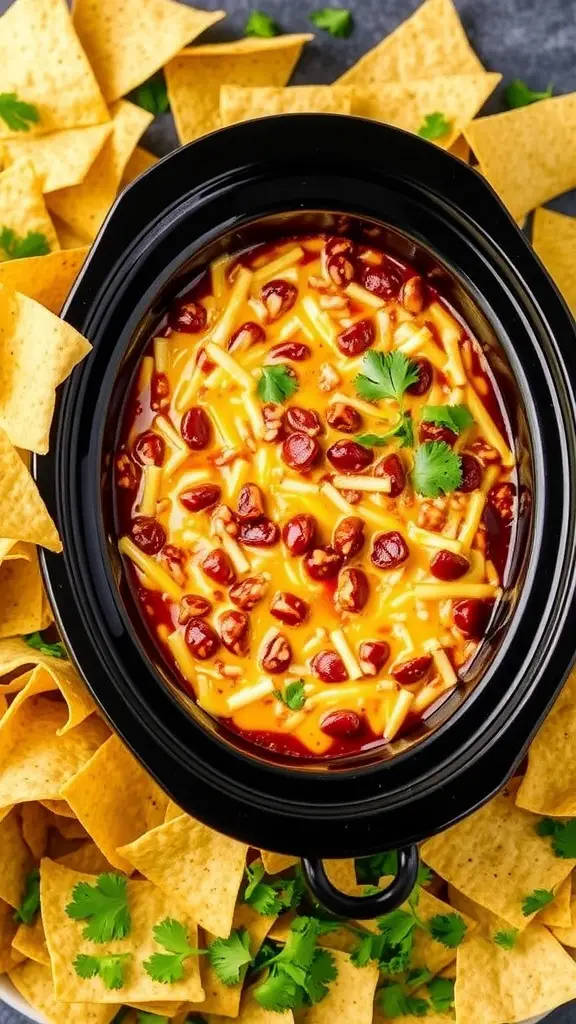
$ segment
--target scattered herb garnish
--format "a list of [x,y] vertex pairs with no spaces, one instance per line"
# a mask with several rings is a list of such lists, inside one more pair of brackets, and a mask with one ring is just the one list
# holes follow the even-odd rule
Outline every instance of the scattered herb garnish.
[[281,404],[298,390],[298,382],[285,364],[276,365],[266,365],[261,368],[261,375],[257,387],[257,394],[261,401],[267,403]]
[[467,929],[467,925],[461,915],[456,913],[448,913],[450,914],[436,915],[429,920],[428,925],[428,929],[431,937],[448,948],[455,948],[461,944]]
[[38,109],[33,105],[20,100],[16,93],[0,93],[0,117],[5,123],[10,130],[28,132],[31,124],[38,123],[40,119]]
[[412,384],[417,382],[419,378],[418,368],[405,354],[397,350],[385,353],[371,349],[365,353],[362,364],[362,372],[354,379],[354,384],[359,395],[365,400],[374,401],[381,399],[393,399],[400,403],[407,388]]
[[268,976],[253,989],[256,1000],[265,1008],[273,1012],[281,1012],[288,1009],[297,1010],[321,1001],[328,992],[328,984],[335,979],[337,972],[332,954],[328,950],[317,947],[317,940],[323,929],[322,923],[311,917],[297,917],[292,923],[285,945],[273,960],[268,962]]
[[462,483],[462,470],[460,458],[445,441],[431,441],[419,446],[415,452],[412,480],[415,490],[424,497],[437,497],[441,494],[446,494],[456,489]]
[[26,876],[24,893],[21,903],[14,913],[14,920],[19,923],[30,925],[32,924],[40,907],[40,876],[39,871],[36,867]]
[[228,939],[217,938],[207,948],[208,958],[220,981],[227,986],[238,984],[244,977],[246,970],[252,959],[250,951],[250,936],[245,929],[233,930]]
[[190,955],[197,955],[207,952],[190,946],[185,926],[175,919],[167,917],[154,927],[153,932],[155,941],[165,949],[166,953],[155,952],[143,964],[145,971],[153,981],[168,984],[182,980],[184,976],[184,962]]
[[508,107],[513,108],[517,108],[529,105],[535,102],[552,97],[552,85],[551,83],[545,91],[534,91],[523,81],[519,79],[515,79],[507,87],[505,93],[505,97]]
[[394,1017],[411,1015],[416,1016],[425,1016],[429,1009],[429,1004],[425,999],[409,994],[399,982],[386,985],[378,991],[376,999],[379,1008],[386,1017]]
[[163,1015],[159,1015],[146,1011],[141,1011],[137,1011],[137,1024],[170,1024],[170,1018]]
[[407,991],[413,991],[425,984],[432,978],[432,972],[425,967],[420,967],[412,970],[408,973],[405,984]]
[[571,859],[576,857],[576,818],[564,822],[560,821],[555,821],[549,818],[545,818],[540,821],[536,827],[537,832],[541,836],[551,838],[553,851],[558,857]]
[[45,641],[40,632],[34,632],[24,637],[26,643],[32,648],[40,652],[39,653],[61,659],[67,659],[67,654],[64,645],[60,642],[49,643]]
[[128,906],[126,878],[113,872],[99,875],[95,886],[85,882],[76,883],[72,893],[73,899],[65,908],[68,916],[76,920],[89,920],[82,933],[84,937],[98,943],[124,938],[129,934],[131,927],[131,918]]
[[288,684],[283,691],[278,689],[274,690],[274,695],[279,700],[287,707],[291,710],[296,711],[301,710],[305,704],[306,698],[304,690],[304,679],[299,679]]
[[250,14],[244,30],[244,35],[265,38],[270,38],[281,34],[281,30],[278,24],[269,15],[262,11],[255,9]]
[[518,930],[513,928],[509,930],[502,930],[496,933],[493,937],[493,941],[502,948],[509,951],[514,947],[518,936]]
[[300,877],[296,875],[292,878],[269,879],[264,882],[265,870],[262,861],[258,859],[246,867],[247,884],[243,896],[244,902],[248,904],[259,913],[263,915],[277,915],[289,909],[293,909],[301,900],[304,890],[304,886]]
[[389,875],[396,875],[398,868],[397,851],[387,851],[382,853],[356,859],[355,865],[357,878],[359,883],[373,883],[378,881],[382,876]]
[[554,900],[554,893],[550,890],[540,889],[536,889],[523,900],[522,907],[522,912],[524,916],[529,916],[544,908]]
[[421,414],[422,421],[428,422],[447,427],[454,433],[458,435],[469,427],[474,421],[469,409],[464,405],[458,404],[456,405],[446,405],[434,406],[428,405],[423,408]]
[[432,1008],[439,1013],[448,1011],[454,1006],[454,980],[449,978],[436,977],[428,982],[428,991]]
[[127,961],[132,954],[126,953],[124,954],[110,954],[98,956],[83,954],[77,955],[73,962],[73,966],[77,975],[84,979],[88,979],[99,976],[107,989],[114,990],[122,988],[124,983],[124,971]]
[[29,231],[25,237],[18,236],[14,230],[5,226],[0,229],[0,249],[8,260],[25,258],[46,255],[50,252],[50,247],[46,236],[39,232]]
[[451,122],[446,119],[443,113],[439,112],[435,112],[426,115],[422,124],[418,130],[417,134],[422,137],[429,140],[434,140],[444,137],[451,129]]
[[310,19],[316,27],[328,32],[333,36],[339,38],[346,38],[351,35],[353,28],[353,21],[351,12],[349,10],[337,8],[325,8],[310,13]]
[[380,435],[370,433],[358,435],[356,439],[359,443],[367,447],[380,447],[389,444],[392,439],[397,438],[400,442],[400,447],[413,447],[414,443],[414,429],[411,415],[406,413],[402,412],[396,425],[385,433]]
[[131,95],[132,100],[139,106],[155,116],[165,113],[169,108],[169,101],[165,79],[163,73],[159,72],[148,80],[140,85]]

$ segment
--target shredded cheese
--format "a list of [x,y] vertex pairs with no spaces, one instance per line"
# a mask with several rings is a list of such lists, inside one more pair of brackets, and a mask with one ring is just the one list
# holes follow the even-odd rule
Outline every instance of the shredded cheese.
[[425,547],[448,550],[454,553],[460,553],[462,550],[462,542],[445,536],[443,533],[436,533],[429,531],[417,526],[413,521],[408,521],[406,528],[409,538]]
[[240,267],[235,279],[226,308],[211,334],[211,344],[219,348],[226,345],[232,335],[236,318],[248,295],[249,290],[255,275],[245,267]]
[[389,493],[391,489],[391,482],[389,477],[375,477],[359,475],[336,475],[333,479],[334,488],[341,489],[357,490],[364,492]]
[[407,690],[400,690],[397,695],[391,711],[387,719],[384,734],[385,740],[389,742],[395,737],[403,724],[410,709],[414,701],[414,694]]
[[253,703],[272,693],[274,689],[274,682],[269,678],[264,678],[259,682],[249,687],[247,687],[231,695],[227,699],[227,703],[230,710],[234,711]]
[[440,582],[432,583],[417,583],[414,587],[414,597],[423,600],[433,600],[473,598],[484,599],[495,598],[499,593],[499,588],[487,583],[471,583],[464,580],[447,583]]
[[347,404],[367,416],[379,419],[385,419],[391,426],[393,422],[390,415],[390,409],[382,409],[373,404],[358,398],[353,395],[345,395],[340,392],[334,392],[330,397],[330,404],[339,403]]
[[299,246],[295,246],[274,260],[264,264],[260,269],[256,270],[253,276],[253,282],[254,286],[262,284],[283,273],[283,272],[301,261],[304,255],[303,249]]
[[244,390],[250,391],[254,388],[254,383],[253,379],[228,352],[221,349],[214,343],[210,342],[206,345],[206,353],[209,358],[220,366],[225,372],[239,383]]
[[337,331],[336,326],[330,317],[320,306],[315,297],[308,295],[302,299],[302,306],[306,313],[313,327],[321,338],[324,341],[339,353],[335,342]]
[[159,337],[155,337],[153,343],[154,358],[155,368],[158,373],[167,373],[169,368],[170,362],[169,354],[170,350],[169,344],[166,338]]
[[154,359],[150,356],[145,356],[142,361],[138,378],[138,387],[140,391],[145,391],[150,387],[154,370]]
[[485,407],[472,386],[468,384],[465,389],[468,407],[482,434],[489,445],[499,452],[504,466],[511,467],[515,465],[515,458]]
[[347,672],[350,679],[354,680],[362,677],[363,673],[359,663],[351,648],[350,647],[343,631],[339,629],[331,632],[330,637],[334,646],[341,657]]
[[172,600],[179,602],[183,596],[183,592],[166,570],[157,562],[138,548],[130,538],[125,536],[119,539],[118,547],[121,553],[127,556],[158,590],[168,595]]
[[139,514],[143,516],[155,516],[156,512],[156,506],[159,495],[163,471],[161,467],[152,465],[144,467],[143,472],[144,483],[142,495],[139,505]]
[[343,290],[352,300],[357,301],[364,305],[377,309],[381,309],[385,305],[384,300],[372,292],[366,289],[354,282],[352,282]]

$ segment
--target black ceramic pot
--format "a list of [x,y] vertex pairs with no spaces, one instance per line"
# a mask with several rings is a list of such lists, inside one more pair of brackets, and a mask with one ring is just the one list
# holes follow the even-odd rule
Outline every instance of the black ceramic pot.
[[[511,774],[563,682],[574,656],[576,525],[576,326],[528,243],[482,177],[466,165],[419,138],[370,121],[331,115],[294,115],[254,121],[217,132],[168,156],[126,190],[112,211],[67,302],[64,317],[90,339],[95,349],[59,393],[49,456],[36,459],[35,475],[64,541],[64,556],[44,554],[44,569],[57,620],[68,649],[105,715],[143,764],[181,806],[210,825],[254,845],[304,857],[309,882],[328,908],[344,915],[372,917],[403,901],[414,882],[417,864],[416,842],[461,819],[493,795]],[[379,243],[433,276],[483,344],[509,401],[519,454],[519,473],[526,509],[506,583],[506,593],[490,631],[487,655],[464,686],[430,719],[416,741],[392,758],[387,751],[326,762],[282,762],[264,749],[247,746],[187,700],[173,684],[168,667],[147,643],[129,594],[120,592],[121,567],[115,546],[108,472],[123,402],[144,340],[176,293],[217,253],[272,235],[321,229],[364,237],[375,232]],[[401,850],[399,875],[389,891],[357,901],[339,894],[327,883],[318,858],[364,855],[392,848]]]

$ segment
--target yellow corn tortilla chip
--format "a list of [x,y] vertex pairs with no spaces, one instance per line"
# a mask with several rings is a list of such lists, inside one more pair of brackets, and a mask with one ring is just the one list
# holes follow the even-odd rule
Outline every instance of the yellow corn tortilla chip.
[[111,108],[112,122],[112,133],[105,143],[82,183],[73,187],[51,192],[47,197],[48,208],[86,241],[91,241],[99,230],[116,196],[127,163],[139,139],[152,120],[154,115],[133,104],[122,99]]
[[40,914],[37,914],[35,920],[32,925],[21,924],[18,928],[12,941],[13,949],[24,956],[38,963],[50,967],[50,958],[46,941],[42,919]]
[[124,187],[129,184],[156,163],[159,158],[144,148],[137,146],[128,161],[124,170],[120,186]]
[[0,149],[2,160],[6,167],[20,160],[26,160],[32,166],[39,181],[43,193],[75,185],[83,181],[90,168],[112,130],[111,121],[102,124],[79,128],[74,128],[30,138],[21,138],[5,141]]
[[[75,365],[89,353],[91,346],[77,331],[34,300],[4,287],[0,287],[0,427],[4,429],[15,446],[46,455],[49,444],[49,432],[54,409],[56,387],[66,379]],[[5,536],[11,535],[2,522],[2,531]],[[29,539],[19,534],[15,539]],[[31,373],[31,367],[37,367],[36,372]]]
[[83,246],[78,248],[52,252],[47,255],[0,262],[0,285],[18,292],[39,303],[55,314],[59,314],[71,288],[88,253],[88,246]]
[[21,804],[21,825],[23,838],[36,861],[40,860],[46,853],[48,838],[48,831],[52,822],[52,816],[39,802],[31,801]]
[[[75,954],[94,954],[94,942],[82,937],[82,925],[68,916],[65,909],[71,900],[74,887],[81,882],[95,884],[97,876],[77,872],[46,858],[41,863],[41,903],[45,934],[51,961],[56,997],[64,1001],[109,1003],[118,999],[117,993],[106,988],[99,977],[83,979],[76,974],[73,965]],[[125,973],[122,997],[126,1002],[166,1000],[167,986],[149,977],[142,964],[154,953],[161,951],[153,935],[154,926],[167,917],[174,918],[185,926],[190,944],[195,949],[198,945],[197,925],[185,912],[175,896],[168,896],[148,881],[127,881],[128,899],[132,925],[127,938],[106,943],[106,953],[131,953],[130,967]],[[198,957],[190,956],[184,963],[184,979],[170,984],[169,995],[176,1001],[201,1001],[203,996]]]
[[242,998],[237,1019],[238,1024],[293,1024],[294,1020],[294,1015],[290,1010],[279,1013],[268,1010],[261,1006],[253,994],[253,987],[245,991]]
[[554,901],[539,911],[535,918],[535,922],[561,928],[570,928],[574,919],[575,921],[572,903],[572,886],[571,877],[568,877],[556,890]]
[[[478,922],[486,935],[491,938],[500,931],[508,930],[508,925],[506,921],[482,907],[456,890],[453,886],[449,886],[448,891],[450,904],[461,912],[470,916]],[[572,924],[571,901],[571,878],[570,876],[557,888],[554,900],[536,914],[533,919],[536,923],[568,927]]]
[[249,88],[232,85],[222,85],[220,92],[220,121],[225,126],[251,119],[271,115],[301,112],[322,112],[351,114],[353,94],[352,90],[326,85],[315,86],[265,87]]
[[110,1024],[120,1007],[120,1003],[104,1005],[77,1003],[75,1004],[63,1003],[55,997],[51,968],[29,961],[9,971],[9,976],[15,988],[32,1007],[45,1017],[49,1024],[61,1024],[64,1020],[69,1024]]
[[218,833],[187,815],[182,815],[169,822],[164,823],[118,851],[130,864],[162,889],[180,899],[182,906],[202,927],[218,936],[229,937],[237,895],[242,880],[248,846]]
[[535,250],[557,285],[572,312],[576,317],[576,218],[544,209],[537,209],[534,216],[532,232],[532,241]]
[[[51,251],[59,249],[58,238],[47,209],[42,190],[41,180],[36,174],[32,163],[27,160],[21,159],[0,173],[0,229],[5,228],[12,230],[19,238],[25,238],[29,232],[39,233],[44,236]],[[5,252],[0,250],[0,255],[5,259]]]
[[516,798],[518,806],[538,814],[556,816],[576,816],[576,668],[570,674],[557,700],[534,739],[529,750],[527,771],[520,785]]
[[[72,810],[104,855],[117,869],[130,872],[132,863],[119,853],[117,848],[133,842],[163,822],[168,798],[157,784],[114,734],[62,788],[61,792]],[[107,787],[102,787],[102,778],[107,780]]]
[[482,72],[476,75],[448,75],[402,84],[391,83],[382,88],[370,90],[355,90],[351,113],[394,125],[410,132],[417,133],[424,123],[427,116],[435,112],[441,112],[450,126],[446,134],[431,141],[443,148],[449,148],[457,141],[464,129],[472,120],[501,80],[500,74]]
[[443,878],[472,899],[501,917],[516,928],[524,928],[531,918],[522,914],[522,904],[526,897],[538,889],[556,889],[569,875],[576,861],[555,857],[549,839],[536,834],[537,817],[517,807],[514,801],[514,792],[507,788],[478,811],[445,832],[425,842],[421,851],[424,861]]
[[89,840],[76,849],[57,858],[58,863],[79,872],[98,875],[104,873],[113,872],[115,869],[104,856],[93,841]]
[[57,829],[64,838],[74,840],[78,839],[83,840],[88,840],[88,836],[84,828],[79,821],[75,819],[54,814],[51,814],[51,822],[52,826]]
[[[17,0],[0,19],[0,50],[2,57],[0,72],[0,92],[16,93],[19,99],[35,106],[39,115],[38,124],[30,124],[30,133],[39,134],[67,128],[98,124],[108,120],[108,111],[92,70],[74,29],[66,4],[61,0]],[[12,131],[1,121],[0,137],[8,137],[21,134]]]
[[568,954],[544,926],[532,923],[518,937],[512,950],[504,950],[475,931],[457,949],[457,973],[455,989],[455,1002],[456,1018],[459,1024],[477,1024],[482,1021],[515,1023],[539,1014],[544,1014],[576,996],[576,965]]
[[545,203],[554,197],[576,186],[576,93],[570,93],[473,121],[464,131],[466,139],[478,160],[480,169],[514,218],[518,220],[533,209]]
[[299,858],[289,855],[285,855],[263,850],[259,850],[265,870],[268,874],[275,874],[285,870],[299,863]]
[[25,887],[26,877],[33,866],[33,860],[22,836],[21,825],[17,810],[13,807],[0,822],[0,899],[16,909],[20,904]]
[[[36,692],[57,688],[59,689],[68,707],[68,718],[60,733],[62,734],[76,726],[96,710],[95,706],[84,685],[70,661],[51,656],[32,648],[21,638],[0,641],[0,692],[17,692],[24,687],[20,676],[11,680],[6,687],[2,681],[2,676],[10,676],[20,668],[30,665],[43,667],[52,679],[52,685],[42,676],[38,676]],[[44,687],[40,688],[40,679],[44,680]]]
[[[0,541],[0,565],[5,561],[20,558],[29,559],[32,549],[29,545],[13,540],[2,538]],[[7,264],[0,264],[0,268],[6,265]]]
[[484,68],[469,44],[457,11],[451,0],[426,0],[412,15],[379,43],[338,79],[338,84],[353,85],[362,88],[378,87],[386,83],[405,82],[442,75],[481,74]]
[[451,154],[466,163],[470,163],[470,148],[463,135],[461,135],[453,142],[449,149]]
[[0,899],[0,975],[4,973],[12,967],[12,943],[18,929],[18,925],[14,922],[14,909],[11,905]]
[[354,967],[347,954],[337,951],[332,951],[338,973],[336,979],[330,983],[327,995],[318,1003],[312,1006],[306,1013],[306,1024],[333,1024],[338,1021],[352,1021],[356,1024],[372,1024],[372,1017],[374,997],[379,975],[378,966],[373,963],[361,968]]
[[[563,946],[566,946],[576,950],[576,923],[565,926],[550,925],[550,929],[553,934]],[[576,922],[576,899],[571,900],[571,917],[572,921]]]
[[300,56],[304,43],[314,37],[308,34],[295,35],[282,35],[270,38],[247,38],[234,42],[187,48],[166,66],[165,71],[168,93],[180,143],[189,142],[220,127],[219,109],[220,87],[225,84],[246,87],[281,87],[286,85]]
[[[69,807],[66,801],[51,799],[46,799],[39,802],[52,814],[62,817],[75,818],[74,812]],[[62,735],[64,730],[59,730],[58,735]]]
[[62,250],[85,248],[87,240],[84,236],[76,232],[56,215],[52,212],[52,219],[58,238]]
[[89,0],[76,0],[73,12],[74,26],[83,45],[104,95],[109,103],[125,95],[165,65],[183,48],[211,26],[225,17],[225,11],[207,12],[167,0],[100,0],[95,4]]
[[[36,486],[27,468],[0,425],[0,477],[2,484],[0,491],[0,519],[3,533],[16,539],[42,545],[57,552],[63,549],[55,526],[47,511]],[[0,361],[0,396],[2,392],[2,370]],[[4,290],[0,289],[0,310]],[[2,343],[0,339],[0,353],[2,350]]]
[[43,586],[35,547],[31,548],[32,554],[31,560],[18,559],[4,562],[0,567],[0,638],[12,637],[22,634],[28,634],[42,628],[43,616]]

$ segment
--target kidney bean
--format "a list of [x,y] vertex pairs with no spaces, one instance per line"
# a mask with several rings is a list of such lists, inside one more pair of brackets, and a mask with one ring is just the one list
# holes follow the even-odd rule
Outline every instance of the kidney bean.
[[337,255],[344,255],[350,260],[355,260],[357,249],[355,244],[350,238],[338,236],[330,236],[325,242],[323,252],[324,256],[327,260]]
[[251,483],[247,483],[241,489],[237,499],[237,514],[240,519],[248,521],[260,518],[265,513],[264,498],[261,490],[257,484]]
[[301,473],[307,473],[318,459],[320,455],[320,447],[317,441],[305,433],[299,432],[295,432],[288,435],[282,445],[282,458],[289,468],[299,471]]
[[516,493],[516,487],[512,482],[508,481],[495,485],[490,491],[487,498],[488,503],[494,510],[505,525],[511,524],[514,516]]
[[150,407],[152,411],[159,412],[166,410],[169,406],[170,387],[168,379],[165,373],[153,372],[150,388]]
[[243,610],[248,611],[252,610],[259,601],[264,597],[269,585],[269,578],[265,575],[261,573],[233,584],[229,591],[229,596],[231,601]]
[[304,565],[308,575],[314,580],[318,581],[336,578],[342,566],[343,558],[330,545],[320,547],[316,547],[306,553],[304,557]]
[[272,346],[268,354],[271,359],[286,359],[290,361],[300,362],[311,358],[312,353],[309,346],[301,342],[288,341],[278,343]]
[[433,660],[431,655],[427,654],[404,661],[391,669],[391,675],[402,685],[409,685],[419,681],[428,675],[432,666]]
[[297,432],[302,432],[311,437],[315,437],[321,432],[322,426],[318,415],[315,411],[296,406],[290,406],[284,414],[283,422],[286,433]]
[[201,566],[205,574],[214,581],[222,585],[229,585],[234,579],[234,569],[230,560],[226,552],[220,548],[215,548],[208,553],[201,562]]
[[265,331],[257,322],[248,321],[238,328],[231,337],[228,346],[229,351],[241,349],[246,349],[253,345],[263,342],[265,339]]
[[328,276],[333,284],[340,288],[344,288],[352,281],[355,271],[354,263],[348,257],[345,253],[341,252],[326,257],[326,269]]
[[240,543],[250,547],[269,547],[274,545],[280,540],[280,530],[277,524],[266,516],[263,515],[258,518],[241,522],[238,538]]
[[425,394],[430,388],[433,382],[433,367],[427,358],[419,358],[412,361],[417,365],[418,373],[418,380],[407,387],[407,393],[417,396]]
[[340,333],[337,338],[337,344],[340,351],[345,355],[350,357],[354,357],[364,352],[373,343],[375,335],[373,320],[365,319],[353,324]]
[[388,477],[390,484],[390,490],[387,495],[391,498],[394,498],[400,495],[404,489],[406,482],[406,473],[401,459],[397,453],[391,453],[379,461],[374,468],[374,476],[381,477]]
[[427,287],[422,277],[418,275],[414,275],[403,284],[400,295],[400,300],[405,309],[409,312],[415,315],[419,314],[424,308],[427,303]]
[[310,663],[311,673],[325,683],[339,683],[344,682],[349,678],[346,668],[342,659],[336,651],[330,650],[324,650],[317,653],[312,659]]
[[140,516],[134,519],[131,525],[131,533],[134,543],[144,552],[149,555],[157,554],[162,548],[166,541],[166,533],[163,527],[154,517]]
[[187,594],[180,601],[178,617],[178,622],[183,625],[187,624],[192,618],[202,618],[210,614],[212,607],[211,602],[203,596],[195,594]]
[[407,544],[402,535],[397,531],[389,531],[379,535],[374,539],[371,555],[371,561],[378,568],[384,570],[396,568],[408,558],[410,552]]
[[133,447],[133,457],[143,466],[151,466],[149,465],[162,466],[165,455],[165,445],[164,438],[150,430],[142,433],[136,438]]
[[470,563],[467,558],[461,555],[442,548],[435,554],[430,563],[430,571],[436,578],[447,582],[456,580],[463,576],[470,568]]
[[456,490],[463,493],[469,493],[481,487],[483,470],[480,463],[474,456],[464,453],[461,457],[462,481]]
[[222,643],[231,653],[241,656],[247,653],[249,648],[249,617],[242,611],[230,610],[219,616],[217,623],[218,629]]
[[179,499],[182,505],[188,510],[192,512],[198,512],[209,508],[214,505],[220,500],[221,492],[220,486],[216,484],[206,483],[190,487],[179,493]]
[[365,572],[361,568],[347,567],[340,571],[334,598],[336,606],[340,611],[354,613],[362,611],[368,601],[369,593],[369,583]]
[[270,639],[266,641],[261,650],[260,655],[260,662],[263,670],[272,674],[279,674],[287,671],[292,659],[292,650],[289,642],[285,636],[281,633],[277,632]]
[[336,526],[333,537],[333,546],[336,552],[345,559],[354,557],[363,547],[365,538],[364,533],[365,523],[360,517],[350,516],[341,520]]
[[481,639],[484,635],[487,627],[492,605],[488,602],[476,599],[464,599],[454,603],[452,611],[454,625],[467,637],[473,639]]
[[420,423],[419,432],[419,438],[421,443],[430,442],[444,442],[452,448],[457,439],[457,435],[446,426],[426,421]]
[[192,654],[199,660],[205,660],[214,656],[220,646],[220,640],[216,632],[211,625],[201,618],[191,618],[186,626],[185,633],[185,641]]
[[340,440],[331,445],[326,452],[327,457],[333,466],[342,473],[356,474],[367,468],[372,463],[374,455],[372,450],[354,441],[348,440]]
[[329,406],[326,415],[327,422],[329,426],[344,433],[355,433],[361,428],[362,422],[361,414],[351,406],[341,402],[337,402]]
[[303,599],[296,595],[289,592],[282,592],[278,591],[272,599],[269,610],[273,616],[289,626],[297,626],[303,623],[307,617],[309,612],[309,605]]
[[262,406],[262,413],[264,424],[263,440],[267,442],[280,441],[285,437],[285,432],[283,424],[283,415],[284,411],[281,405],[269,403]]
[[360,644],[359,651],[359,658],[361,667],[364,673],[368,675],[376,675],[381,670],[388,660],[390,656],[390,645],[385,641],[379,641],[365,641]]
[[184,587],[187,579],[186,570],[186,565],[188,560],[188,556],[187,552],[175,545],[169,543],[165,544],[160,554],[160,560],[169,573],[179,586]]
[[362,269],[361,278],[361,282],[364,288],[385,300],[393,299],[398,297],[402,283],[401,275],[389,264],[378,267],[366,266]]
[[362,721],[359,715],[355,712],[347,710],[334,710],[328,712],[320,718],[319,727],[324,733],[334,739],[344,739],[355,736],[359,733],[362,727]]
[[261,290],[260,297],[267,311],[270,320],[274,321],[284,315],[287,311],[293,307],[298,296],[298,291],[294,284],[282,279],[276,279],[266,283]]
[[288,520],[284,525],[282,532],[282,538],[291,555],[296,556],[305,554],[313,548],[316,538],[316,521],[313,516],[305,513],[300,513]]
[[201,303],[189,300],[183,301],[182,300],[173,306],[168,315],[168,325],[175,331],[182,333],[199,333],[205,329],[207,322],[207,310]]
[[138,485],[141,473],[126,451],[120,451],[116,457],[115,464],[117,485],[124,489],[131,490],[135,490]]
[[203,450],[209,445],[212,434],[211,421],[206,411],[200,407],[191,407],[184,415],[181,422],[180,429],[181,434],[188,447],[194,450]]

